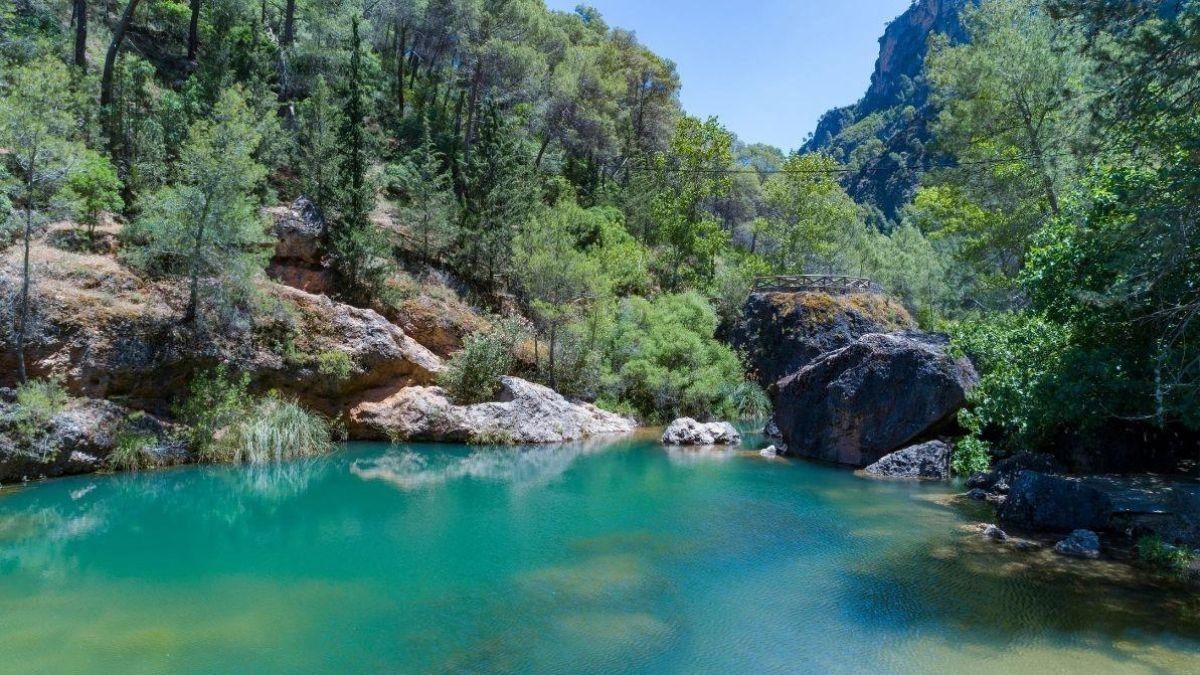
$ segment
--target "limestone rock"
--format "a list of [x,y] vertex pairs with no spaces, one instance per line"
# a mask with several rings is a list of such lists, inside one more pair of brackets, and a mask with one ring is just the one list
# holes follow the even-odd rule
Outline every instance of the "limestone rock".
[[876,477],[939,480],[947,480],[950,474],[949,465],[952,448],[944,442],[935,440],[913,446],[888,454],[866,468],[863,473]]
[[915,334],[870,334],[841,349],[824,354],[797,373],[780,381],[773,389],[775,419],[790,454],[859,467],[867,465],[921,437],[951,425],[978,378],[969,360],[952,358],[936,338]]
[[538,444],[568,442],[595,436],[625,434],[637,428],[635,421],[600,409],[590,404],[571,402],[549,388],[514,377],[503,377],[501,395],[497,401],[465,406],[456,405],[448,399],[445,391],[438,387],[408,387],[379,402],[364,402],[350,412],[350,432],[355,438],[382,440],[391,439],[412,441],[467,442],[498,444]]
[[730,424],[725,422],[701,423],[691,418],[681,418],[672,422],[667,428],[662,437],[662,444],[669,446],[697,446],[736,445],[740,443],[741,439],[740,433]]
[[1054,548],[1057,553],[1071,557],[1094,559],[1099,557],[1100,551],[1100,538],[1095,532],[1084,529],[1079,529],[1074,531],[1065,539],[1057,543]]

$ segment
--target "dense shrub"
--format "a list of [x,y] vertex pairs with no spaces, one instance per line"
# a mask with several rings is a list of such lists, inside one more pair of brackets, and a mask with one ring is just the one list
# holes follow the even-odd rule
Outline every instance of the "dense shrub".
[[1153,535],[1140,537],[1137,543],[1138,558],[1158,571],[1174,576],[1182,576],[1186,574],[1191,563],[1195,558],[1195,554],[1183,547],[1178,547],[1165,543],[1159,536]]
[[158,442],[158,438],[152,433],[144,431],[126,430],[118,435],[113,449],[106,462],[109,469],[116,471],[130,471],[134,472],[149,468],[159,467],[161,463],[153,451]]
[[59,381],[51,379],[44,380],[31,380],[17,387],[15,410],[12,414],[17,432],[23,439],[32,439],[45,430],[53,417],[64,408],[69,397]]
[[624,403],[646,421],[666,421],[684,415],[699,418],[732,417],[740,414],[733,400],[743,382],[743,369],[736,355],[714,338],[718,318],[711,305],[695,292],[661,296],[652,300],[631,297],[621,302],[604,361],[605,372],[601,398],[609,407]]
[[948,325],[955,349],[964,353],[972,359],[980,373],[980,382],[969,395],[969,407],[959,415],[960,422],[975,438],[962,443],[956,455],[957,471],[961,473],[979,469],[988,451],[982,439],[993,440],[1001,455],[1016,449],[1036,447],[1061,426],[1072,403],[1067,397],[1080,394],[1069,390],[1070,378],[1063,378],[1063,360],[1069,346],[1070,332],[1062,326],[1034,315],[1021,313],[1006,313],[964,319]]
[[454,354],[439,377],[439,384],[444,387],[452,400],[461,405],[468,405],[493,400],[500,388],[500,377],[511,373],[516,363],[515,351],[522,334],[520,324],[512,320],[498,322],[491,330],[474,333],[465,340],[463,349]]
[[230,375],[227,367],[223,364],[209,371],[198,374],[193,380],[190,387],[190,397],[176,408],[176,416],[187,426],[186,439],[193,451],[203,454],[213,442],[217,433],[243,418],[253,403],[249,390],[249,376],[244,374],[238,379]]

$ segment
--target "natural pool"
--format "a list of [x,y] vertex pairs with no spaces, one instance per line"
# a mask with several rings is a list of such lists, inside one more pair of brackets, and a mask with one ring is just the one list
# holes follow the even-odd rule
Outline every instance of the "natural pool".
[[357,445],[329,459],[263,469],[189,468],[158,473],[68,479],[0,491],[0,670],[6,673],[587,672],[745,673],[756,672],[1200,672],[1200,601],[1128,578],[1121,565],[1061,562],[1050,554],[1003,552],[964,529],[971,516],[943,505],[949,487],[864,480],[842,470],[801,462],[771,462],[752,455],[669,453],[647,436],[613,442],[520,451],[439,446]]

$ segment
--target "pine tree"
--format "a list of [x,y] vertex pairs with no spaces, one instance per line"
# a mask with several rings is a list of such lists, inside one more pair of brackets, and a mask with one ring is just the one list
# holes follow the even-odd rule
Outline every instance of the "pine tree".
[[448,243],[452,234],[452,223],[454,215],[454,201],[450,176],[445,169],[445,160],[434,142],[428,121],[423,124],[423,142],[411,154],[403,171],[402,184],[409,201],[403,215],[416,240],[420,256],[427,261],[437,258]]
[[346,79],[347,83],[339,140],[341,151],[337,190],[338,215],[329,228],[327,235],[341,294],[347,299],[362,304],[369,303],[381,294],[393,268],[388,237],[371,222],[370,215],[374,207],[375,191],[368,178],[368,138],[366,132],[366,108],[362,48],[358,21],[356,17],[352,22],[350,58]]

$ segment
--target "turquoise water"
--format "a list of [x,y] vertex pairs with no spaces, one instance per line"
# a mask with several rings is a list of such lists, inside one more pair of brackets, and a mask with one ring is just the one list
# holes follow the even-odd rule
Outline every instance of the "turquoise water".
[[0,491],[0,670],[6,673],[572,672],[748,673],[753,672],[1198,672],[1200,662],[1200,604],[1175,590],[1146,586],[1116,564],[1064,562],[1047,553],[1020,553],[982,541],[965,527],[981,516],[947,505],[948,487],[869,481],[842,470],[801,462],[766,461],[750,453],[669,453],[645,437],[606,443],[518,451],[439,446],[356,445],[329,459],[257,470],[221,467],[61,480]]

